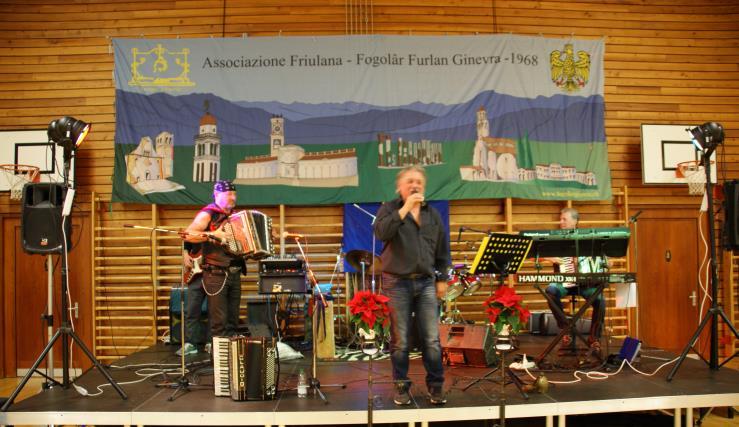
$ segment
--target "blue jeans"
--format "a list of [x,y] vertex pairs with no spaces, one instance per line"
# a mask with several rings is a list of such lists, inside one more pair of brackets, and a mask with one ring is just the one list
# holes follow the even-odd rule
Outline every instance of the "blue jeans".
[[384,274],[382,286],[383,292],[390,300],[388,304],[390,310],[391,332],[390,349],[394,380],[408,380],[409,360],[409,342],[411,322],[411,314],[415,313],[421,341],[423,362],[426,372],[426,385],[430,388],[443,386],[444,376],[439,335],[439,309],[436,294],[435,280],[433,277],[416,279],[403,279]]

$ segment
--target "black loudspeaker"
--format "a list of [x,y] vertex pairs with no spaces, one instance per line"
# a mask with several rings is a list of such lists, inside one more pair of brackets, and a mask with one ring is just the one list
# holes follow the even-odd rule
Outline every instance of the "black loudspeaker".
[[[28,183],[24,185],[22,196],[22,211],[21,222],[22,246],[25,251],[32,254],[48,254],[63,253],[62,212],[66,191],[64,184],[54,183]],[[71,218],[68,217],[64,224],[64,229],[67,239],[67,251],[71,250]]]
[[457,365],[483,367],[490,366],[497,363],[497,357],[493,344],[494,338],[489,326],[485,325],[461,324],[440,324],[439,329],[443,360],[450,365]]
[[729,249],[739,249],[739,203],[739,181],[735,180],[724,182],[725,205],[724,210],[725,213],[723,235],[724,233],[724,246]]

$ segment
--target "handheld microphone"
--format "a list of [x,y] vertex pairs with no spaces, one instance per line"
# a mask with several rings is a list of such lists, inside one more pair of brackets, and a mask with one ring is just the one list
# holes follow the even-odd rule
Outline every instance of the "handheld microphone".
[[283,238],[294,238],[298,239],[300,238],[304,238],[304,235],[295,233],[291,233],[286,231],[287,232],[283,232]]
[[425,197],[421,192],[416,189],[412,189],[414,190],[411,190],[411,194],[421,194],[424,198],[424,200],[420,202],[421,207],[426,205]]
[[636,222],[638,216],[642,214],[643,210],[640,210],[632,216],[630,217],[629,221],[632,223]]

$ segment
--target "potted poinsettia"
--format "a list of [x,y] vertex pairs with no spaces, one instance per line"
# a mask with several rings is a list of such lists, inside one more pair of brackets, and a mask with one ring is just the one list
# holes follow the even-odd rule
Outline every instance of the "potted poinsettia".
[[[500,335],[504,328],[514,334],[518,333],[520,329],[530,317],[530,311],[521,305],[523,297],[515,293],[515,289],[504,285],[499,287],[494,294],[487,299],[483,304],[485,311],[488,316],[490,324],[494,326],[496,334]],[[508,329],[505,325],[509,325]]]
[[370,291],[358,291],[348,304],[350,309],[351,316],[350,319],[358,328],[360,332],[365,330],[365,339],[372,340],[377,336],[385,336],[389,331],[390,324],[389,309],[387,305],[389,298],[383,295],[373,293]]

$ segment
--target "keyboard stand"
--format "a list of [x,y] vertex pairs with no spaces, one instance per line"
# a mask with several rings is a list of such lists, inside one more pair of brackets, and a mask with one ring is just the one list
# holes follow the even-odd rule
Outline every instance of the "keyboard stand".
[[[572,334],[575,338],[573,341],[573,346],[576,345],[576,339],[578,338],[588,346],[588,342],[577,329],[576,325],[588,308],[590,308],[595,300],[601,296],[606,286],[606,282],[601,282],[595,289],[595,291],[572,317],[568,319],[567,324],[560,331],[545,349],[542,353],[537,356],[534,360],[537,366],[544,360],[566,334]],[[551,308],[567,318],[566,314],[554,303],[553,298],[542,289],[540,284],[534,284],[535,288],[547,299]],[[603,308],[605,315],[606,305],[604,301]]]

